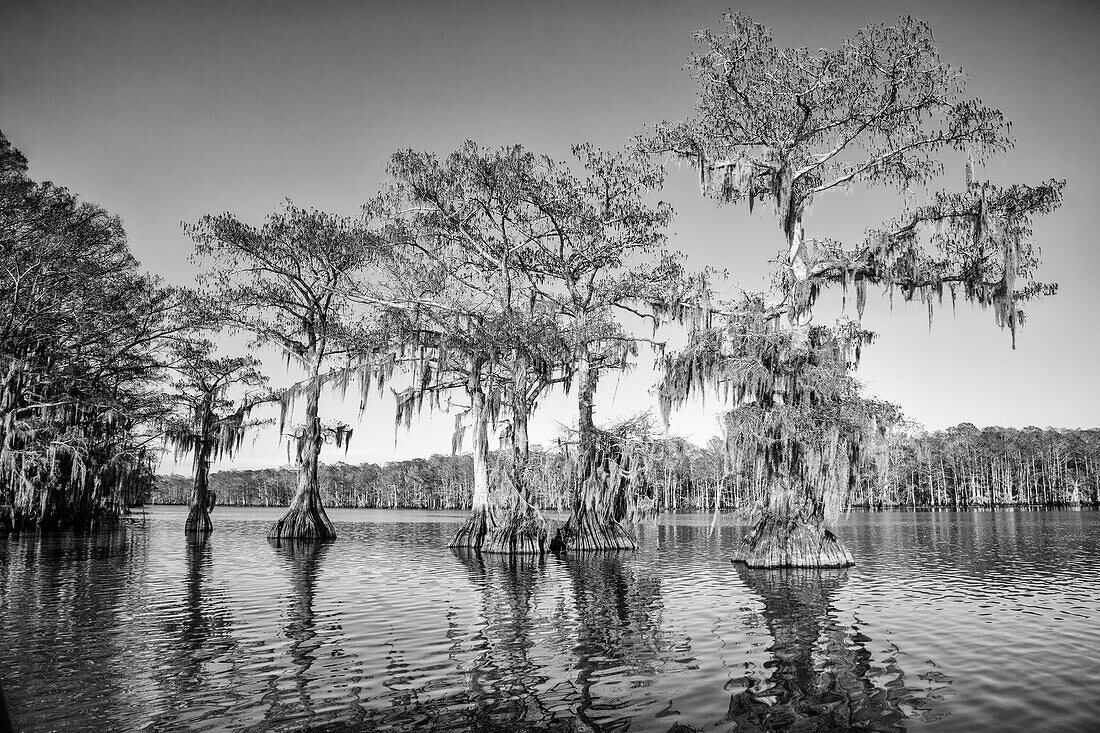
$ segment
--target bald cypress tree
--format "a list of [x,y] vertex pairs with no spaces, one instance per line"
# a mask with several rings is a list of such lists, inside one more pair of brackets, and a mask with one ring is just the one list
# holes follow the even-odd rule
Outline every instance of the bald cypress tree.
[[[451,540],[451,546],[508,554],[539,554],[546,550],[549,529],[527,485],[528,419],[542,393],[571,374],[566,343],[553,310],[540,294],[538,283],[545,279],[538,262],[539,241],[547,236],[548,216],[538,205],[551,182],[552,162],[516,146],[488,150],[469,141],[444,159],[428,152],[400,151],[389,160],[390,186],[367,208],[400,251],[385,287],[360,297],[386,305],[389,326],[405,345],[402,361],[411,367],[412,385],[398,395],[398,422],[407,424],[421,407],[456,407],[455,450],[471,433],[474,472],[471,516]],[[508,456],[507,464],[493,473],[489,464],[489,438],[493,427],[499,427]]]
[[[687,62],[699,94],[694,116],[680,122],[660,124],[641,144],[645,150],[689,161],[699,172],[701,192],[721,203],[745,204],[751,212],[758,203],[770,203],[781,238],[773,293],[751,296],[725,310],[723,324],[699,332],[689,349],[670,358],[662,392],[668,407],[698,390],[719,388],[732,399],[736,450],[764,456],[759,468],[768,490],[754,532],[735,558],[753,566],[850,565],[851,555],[826,527],[826,508],[842,500],[860,451],[882,411],[872,403],[859,402],[846,374],[871,336],[860,324],[869,287],[926,304],[930,316],[945,293],[993,310],[996,322],[1016,334],[1025,300],[1055,292],[1055,286],[1033,281],[1040,251],[1032,239],[1032,221],[1060,205],[1064,181],[1001,185],[976,179],[976,166],[1010,148],[1009,123],[1001,112],[965,96],[965,74],[940,59],[928,24],[910,18],[862,29],[834,51],[778,47],[767,29],[738,14],[727,14],[719,31],[702,30],[693,36],[701,48]],[[896,216],[869,230],[862,241],[842,242],[806,234],[803,217],[812,203],[822,207],[831,195],[858,187],[897,189],[901,202]],[[855,290],[856,318],[830,327],[812,323],[817,294],[831,285]],[[953,158],[965,163],[965,182],[960,190],[937,189],[945,163]]]
[[161,352],[171,335],[187,325],[181,315],[186,296],[181,289],[167,287],[143,271],[129,249],[120,218],[52,183],[33,181],[28,175],[26,158],[0,133],[0,531],[15,528],[94,527],[114,519],[139,500],[153,481],[155,426],[163,415]]
[[255,344],[275,346],[306,373],[303,379],[283,392],[283,417],[298,399],[304,401],[304,424],[291,435],[298,472],[297,489],[286,514],[270,529],[269,538],[335,539],[335,532],[322,504],[318,479],[318,463],[322,444],[331,437],[341,444],[347,436],[346,426],[324,427],[319,414],[320,395],[325,384],[346,387],[348,370],[364,351],[360,317],[345,296],[354,278],[383,258],[386,251],[358,219],[297,207],[289,202],[258,227],[242,222],[230,213],[206,217],[184,229],[195,242],[197,259],[208,266],[198,277],[212,302],[216,320],[227,327],[253,336]]

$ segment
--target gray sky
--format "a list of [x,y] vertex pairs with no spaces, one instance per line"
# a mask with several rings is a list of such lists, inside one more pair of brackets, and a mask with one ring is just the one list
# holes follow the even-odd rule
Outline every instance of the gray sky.
[[[488,146],[515,143],[561,158],[576,141],[617,148],[655,122],[690,115],[695,90],[681,66],[693,47],[691,31],[716,25],[729,2],[119,2],[19,2],[0,2],[0,128],[30,160],[32,177],[56,181],[123,218],[133,250],[146,266],[172,282],[187,283],[194,273],[179,223],[226,210],[257,224],[287,196],[299,204],[351,214],[379,187],[386,157],[400,147],[448,153],[468,137]],[[1100,425],[1100,381],[1090,378],[1100,347],[1092,317],[1100,311],[1100,255],[1087,220],[1100,199],[1097,73],[1100,63],[1100,2],[1039,2],[885,2],[771,1],[734,5],[773,30],[779,44],[832,48],[861,26],[909,14],[931,22],[942,57],[970,75],[969,93],[1004,111],[1012,122],[1016,148],[986,168],[984,175],[999,183],[1069,179],[1064,206],[1035,229],[1045,260],[1039,279],[1061,283],[1059,296],[1031,305],[1015,351],[989,312],[943,309],[929,334],[924,306],[871,302],[865,325],[881,333],[858,373],[875,394],[900,403],[908,416],[934,429],[965,421],[981,425],[1081,427]],[[715,207],[698,196],[694,173],[674,170],[665,195],[677,209],[671,244],[689,254],[691,264],[729,268],[734,283],[757,289],[782,238],[768,212]],[[893,213],[888,197],[842,196],[818,200],[806,221],[807,235],[851,239]],[[392,431],[363,429],[347,460],[380,460],[448,449],[450,420],[440,415],[435,431],[420,427],[394,450]],[[641,372],[605,387],[600,411],[609,417],[647,405],[651,376]],[[672,429],[700,440],[714,433],[713,404],[681,414]],[[572,415],[566,399],[544,405],[534,437],[543,440]],[[262,440],[245,464],[277,462],[271,440]],[[391,405],[380,401],[380,423],[390,424]]]

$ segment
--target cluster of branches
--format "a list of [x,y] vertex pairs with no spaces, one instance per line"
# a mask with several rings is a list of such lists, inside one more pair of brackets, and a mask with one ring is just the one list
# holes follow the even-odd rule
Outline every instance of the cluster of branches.
[[[472,433],[474,468],[473,518],[454,540],[459,545],[540,551],[546,545],[546,529],[525,486],[529,416],[548,387],[577,385],[580,464],[595,464],[597,430],[593,421],[595,387],[602,371],[626,368],[645,337],[632,333],[618,316],[630,312],[658,321],[657,312],[671,312],[704,284],[700,277],[689,277],[676,257],[661,249],[671,212],[667,205],[646,200],[663,182],[663,170],[638,154],[606,153],[585,145],[574,147],[572,165],[536,155],[516,145],[491,151],[469,142],[444,160],[430,154],[403,150],[390,159],[391,186],[366,208],[388,241],[399,247],[389,287],[365,292],[360,301],[381,306],[388,323],[409,347],[413,386],[398,396],[398,422],[406,421],[425,404],[440,406],[443,395],[463,400],[456,422],[456,447],[468,430]],[[491,489],[488,456],[489,426],[503,422],[511,445],[510,473]],[[597,513],[602,524],[618,522],[617,509],[595,490],[574,496],[574,514]]]
[[27,159],[0,133],[0,411],[0,530],[28,526],[86,526],[114,516],[148,488],[158,457],[148,426],[166,408],[158,384],[161,374],[156,351],[179,327],[180,292],[141,272],[127,245],[120,221],[95,204],[80,201],[68,191],[49,182],[36,183],[27,176]]

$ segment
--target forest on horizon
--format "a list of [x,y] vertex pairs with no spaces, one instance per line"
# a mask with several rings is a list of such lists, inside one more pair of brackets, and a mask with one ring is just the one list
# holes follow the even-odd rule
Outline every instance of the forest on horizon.
[[[879,456],[861,474],[847,497],[851,506],[869,508],[900,508],[1100,505],[1100,428],[1078,429],[984,427],[964,423],[941,431],[894,432],[876,448]],[[321,493],[327,507],[356,508],[469,509],[472,495],[472,457],[468,454],[436,455],[424,458],[354,465],[341,462],[320,465]],[[641,472],[632,483],[635,507],[643,507],[645,512],[715,510],[741,510],[760,499],[749,469],[738,475],[730,471],[723,440],[717,436],[702,447],[676,436],[649,439]],[[211,488],[217,492],[219,504],[231,506],[285,506],[295,488],[295,469],[287,467],[222,470],[211,474]],[[528,478],[541,507],[559,512],[568,511],[571,461],[561,449],[533,446]],[[144,500],[149,504],[188,504],[192,485],[192,477],[175,474],[158,476]]]

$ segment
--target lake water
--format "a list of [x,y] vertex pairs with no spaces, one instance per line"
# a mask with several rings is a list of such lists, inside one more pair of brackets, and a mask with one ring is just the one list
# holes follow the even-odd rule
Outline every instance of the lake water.
[[748,527],[727,516],[711,534],[709,516],[679,516],[641,527],[638,552],[536,560],[455,554],[444,546],[463,514],[339,509],[330,513],[341,537],[334,544],[272,546],[263,536],[279,510],[218,509],[215,532],[201,546],[184,539],[184,509],[160,506],[119,532],[91,537],[27,535],[0,541],[0,680],[17,730],[161,731],[272,730],[607,731],[830,730],[1041,731],[1100,730],[1100,512],[1086,510],[851,514],[839,527],[858,564],[844,571],[748,571],[727,560]]

